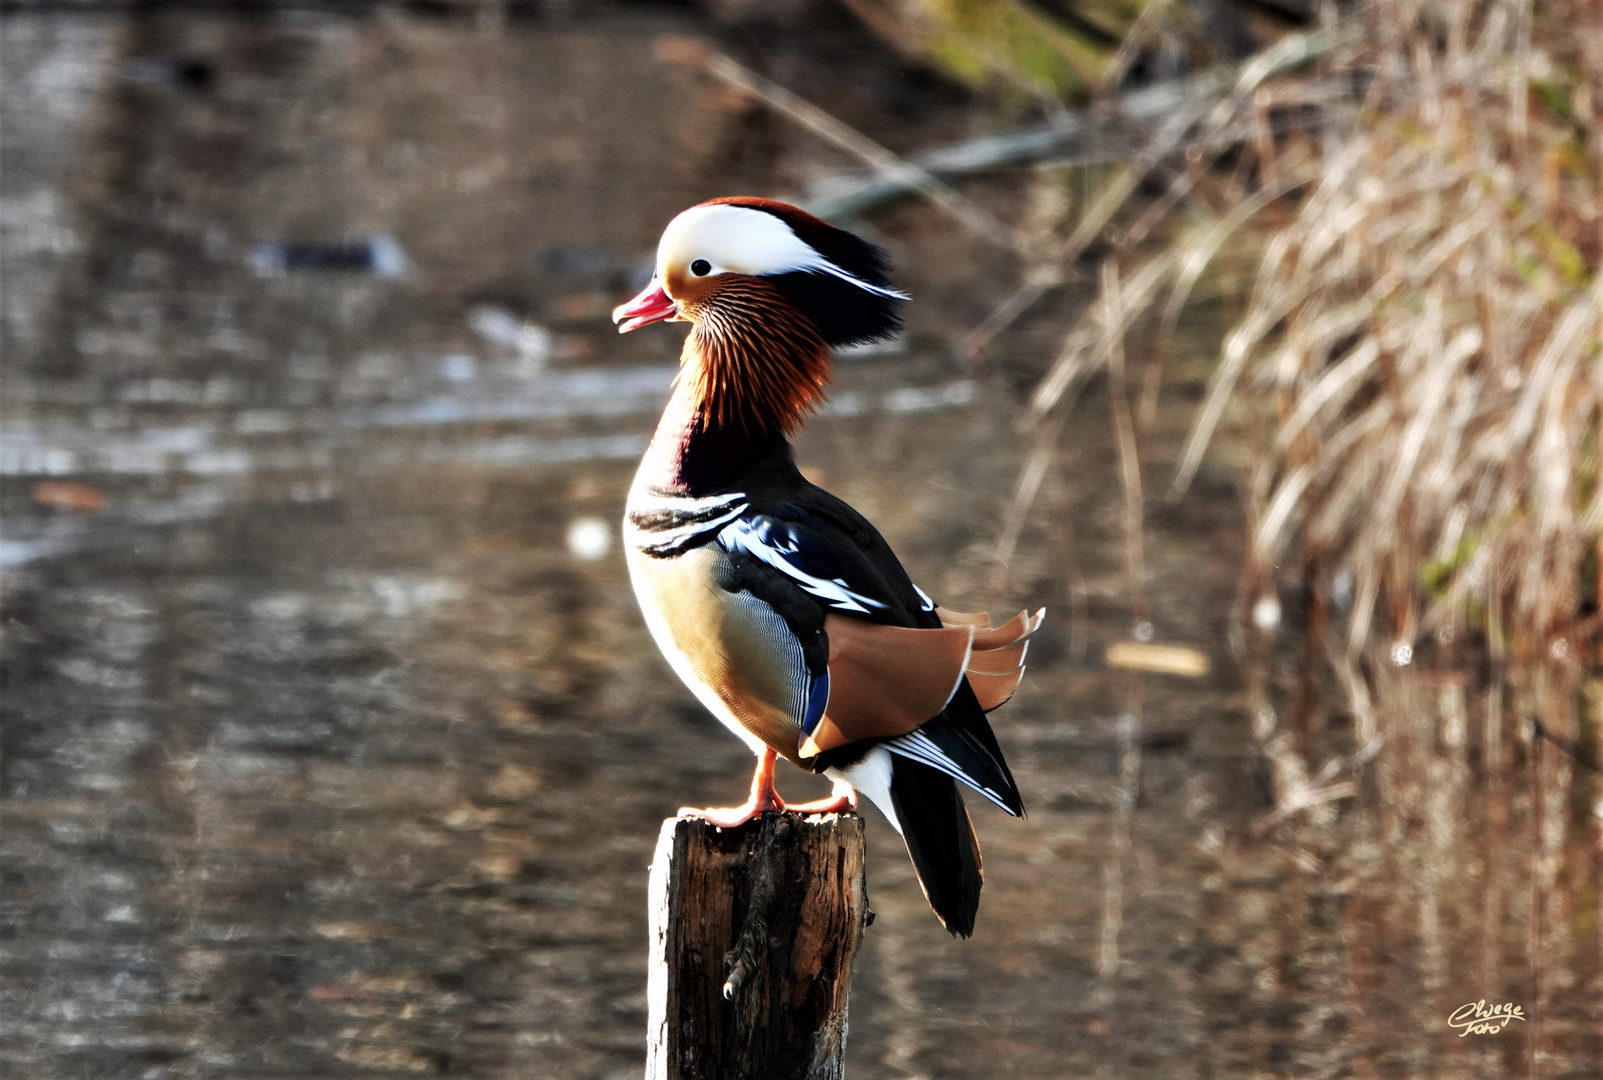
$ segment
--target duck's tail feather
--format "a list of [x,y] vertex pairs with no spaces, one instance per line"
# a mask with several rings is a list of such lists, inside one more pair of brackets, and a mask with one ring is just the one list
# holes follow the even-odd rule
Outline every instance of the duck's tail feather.
[[917,875],[927,899],[943,926],[955,936],[970,937],[973,931],[983,877],[982,861],[975,833],[955,781],[943,772],[899,755],[891,755],[890,798]]
[[1024,809],[1021,795],[984,716],[967,691],[965,683],[944,712],[912,732],[886,741],[883,746],[898,758],[916,761],[935,769],[970,787],[1013,816],[1023,816]]

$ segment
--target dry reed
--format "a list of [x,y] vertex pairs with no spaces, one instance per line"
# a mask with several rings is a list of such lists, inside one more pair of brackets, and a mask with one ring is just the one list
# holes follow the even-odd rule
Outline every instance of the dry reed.
[[1425,631],[1449,638],[1470,624],[1560,659],[1571,649],[1603,519],[1603,486],[1598,483],[1598,436],[1603,415],[1603,365],[1599,364],[1600,292],[1596,270],[1600,196],[1597,117],[1592,109],[1601,49],[1562,60],[1532,43],[1518,5],[1388,4],[1369,6],[1365,33],[1348,64],[1374,76],[1357,119],[1328,142],[1320,178],[1292,221],[1268,239],[1247,311],[1231,331],[1175,483],[1185,487],[1229,397],[1245,384],[1274,409],[1279,430],[1256,475],[1252,565],[1262,579],[1321,566],[1323,588],[1343,578],[1355,583],[1346,634],[1350,654],[1384,634],[1401,661]]
[[[1107,128],[1126,149],[1077,208],[1046,190],[1061,178],[1042,173],[1035,212],[1010,234],[1023,261],[1018,285],[962,343],[977,358],[1046,293],[1075,278],[1074,266],[1094,244],[1105,253],[1099,296],[1072,325],[1029,402],[1034,438],[1000,531],[993,588],[999,588],[1080,387],[1109,374],[1125,490],[1130,598],[1141,596],[1140,486],[1131,448],[1155,402],[1167,343],[1200,282],[1228,246],[1259,252],[1258,268],[1238,321],[1229,330],[1169,493],[1182,495],[1225,419],[1258,452],[1250,510],[1252,535],[1238,616],[1257,598],[1292,586],[1315,599],[1317,636],[1332,613],[1342,641],[1331,657],[1355,720],[1355,762],[1374,754],[1381,726],[1361,660],[1377,640],[1395,663],[1408,664],[1420,643],[1482,632],[1492,664],[1554,662],[1576,675],[1598,636],[1603,499],[1598,447],[1603,438],[1603,289],[1596,271],[1603,248],[1603,8],[1582,2],[1369,0],[1314,31],[1287,36],[1234,69],[1216,68],[1164,114],[1139,119],[1111,99],[1073,116],[1051,103],[1054,129]],[[1123,378],[1123,338],[1141,321],[1155,322],[1157,347],[1137,387]],[[859,0],[900,29],[903,48],[937,54],[909,13],[940,7]],[[1503,690],[1494,678],[1483,744],[1488,765],[1500,760]],[[1139,45],[1135,31],[1094,79],[1106,94]],[[1041,80],[998,49],[988,57],[1018,85]],[[1130,8],[1133,28],[1156,9]],[[934,197],[933,180],[905,186]],[[950,7],[977,18],[984,4]]]
[[[1102,249],[1099,295],[1073,324],[1029,404],[1034,437],[997,540],[997,590],[1052,461],[1067,413],[1092,377],[1106,374],[1124,497],[1125,576],[1132,623],[1144,614],[1144,528],[1139,446],[1159,385],[1168,338],[1221,251],[1257,253],[1257,273],[1222,347],[1169,493],[1182,495],[1221,425],[1258,452],[1250,489],[1250,542],[1236,619],[1255,736],[1270,768],[1275,804],[1254,833],[1330,837],[1340,803],[1359,801],[1358,828],[1383,837],[1405,880],[1356,887],[1386,913],[1363,932],[1422,944],[1422,992],[1438,1011],[1454,971],[1451,894],[1479,889],[1479,977],[1490,988],[1507,979],[1508,927],[1523,906],[1520,997],[1531,1004],[1525,1074],[1584,1057],[1571,1034],[1597,1022],[1582,1000],[1597,986],[1596,964],[1580,955],[1598,935],[1596,781],[1603,613],[1603,274],[1603,6],[1582,2],[1370,0],[1318,32],[1290,38],[1241,66],[1228,90],[1147,123],[1125,116],[1139,151],[1100,173],[1103,184],[1074,211],[1039,185],[1018,286],[964,342],[978,356],[1048,291],[1069,281],[1086,251]],[[1130,677],[1120,720],[1120,813],[1110,836],[1096,961],[1102,999],[1119,965],[1132,801],[1140,783],[1141,683]],[[1273,701],[1269,635],[1252,630],[1247,611],[1284,590],[1308,599],[1300,725],[1281,725]],[[1352,745],[1313,768],[1315,660],[1325,644],[1353,720]],[[1471,664],[1420,679],[1408,670],[1421,643],[1461,640],[1481,634],[1490,677],[1478,687]],[[1143,321],[1158,331],[1141,388],[1126,378],[1124,340]],[[1582,976],[1563,1002],[1548,967]],[[1505,766],[1523,761],[1526,784],[1508,786]],[[1369,950],[1355,950],[1349,964],[1360,982]],[[1318,60],[1293,71],[1276,52]],[[1484,718],[1477,740],[1469,716],[1477,698]],[[1514,730],[1523,737],[1517,757],[1502,748]],[[1583,720],[1575,691],[1592,703]]]
[[[1597,589],[1597,550],[1603,515],[1597,448],[1603,421],[1603,365],[1599,361],[1600,128],[1596,108],[1603,98],[1603,25],[1588,39],[1584,7],[1569,21],[1550,11],[1552,34],[1533,34],[1526,6],[1501,0],[1486,5],[1374,2],[1355,13],[1356,29],[1320,72],[1258,87],[1243,83],[1187,141],[1210,146],[1247,111],[1250,128],[1221,208],[1184,201],[1201,222],[1123,276],[1125,326],[1161,302],[1161,331],[1170,333],[1197,280],[1225,242],[1267,205],[1302,190],[1290,222],[1261,236],[1261,261],[1246,309],[1229,332],[1170,494],[1183,492],[1228,409],[1273,432],[1255,476],[1250,571],[1262,590],[1311,572],[1337,610],[1345,610],[1349,657],[1380,635],[1405,659],[1420,636],[1433,630],[1445,641],[1469,626],[1481,626],[1498,644],[1562,659],[1576,651],[1589,628],[1585,595]],[[1289,154],[1266,120],[1311,81],[1334,75],[1366,87],[1350,109],[1326,108],[1318,159]],[[1109,362],[1106,303],[1091,306],[1036,391],[1031,410],[1039,423],[1066,404],[1072,387]]]

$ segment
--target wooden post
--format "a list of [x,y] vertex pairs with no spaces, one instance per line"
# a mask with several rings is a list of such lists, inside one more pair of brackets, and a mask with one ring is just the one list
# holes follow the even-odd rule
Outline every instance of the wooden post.
[[864,880],[863,825],[858,815],[769,813],[728,831],[692,817],[665,820],[651,870],[651,942],[647,1080],[838,1080],[842,1075],[852,960],[870,917]]

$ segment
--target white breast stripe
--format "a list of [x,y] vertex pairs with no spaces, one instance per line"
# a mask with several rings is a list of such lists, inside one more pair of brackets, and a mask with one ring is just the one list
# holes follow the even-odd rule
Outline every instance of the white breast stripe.
[[[745,511],[749,505],[743,492],[737,492],[705,497],[686,497],[658,494],[637,489],[632,491],[626,507],[623,528],[625,539],[637,550],[661,556],[674,553],[673,549],[709,532],[715,533]],[[637,518],[649,518],[660,515],[670,520],[658,528],[643,528],[635,523]]]
[[726,513],[705,521],[698,521],[658,531],[642,530],[626,517],[624,526],[627,539],[638,549],[655,548],[668,548],[708,532],[717,531],[748,509],[746,503],[740,503]]
[[658,494],[648,490],[637,490],[631,492],[628,502],[628,511],[644,513],[671,512],[692,513],[722,508],[748,499],[742,491],[711,496],[695,497]]

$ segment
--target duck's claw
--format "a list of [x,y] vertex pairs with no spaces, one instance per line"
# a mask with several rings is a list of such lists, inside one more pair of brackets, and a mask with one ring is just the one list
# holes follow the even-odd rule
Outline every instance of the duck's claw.
[[738,827],[769,810],[786,808],[782,805],[776,806],[762,807],[750,802],[737,807],[717,808],[703,808],[683,807],[679,809],[678,816],[703,819],[715,826],[726,829]]
[[679,816],[699,817],[720,828],[735,828],[768,811],[782,811],[787,808],[774,787],[774,769],[777,756],[770,748],[760,756],[757,763],[750,796],[746,803],[736,807],[699,809],[693,808],[680,808]]
[[857,807],[857,794],[849,784],[841,780],[835,780],[832,795],[828,798],[800,804],[787,804],[779,795],[774,785],[775,752],[768,750],[758,760],[750,797],[745,803],[737,807],[715,808],[681,807],[677,816],[700,818],[720,828],[736,828],[766,812],[794,812],[804,814],[823,814],[855,811]]
[[785,808],[790,811],[805,814],[823,814],[853,812],[857,809],[857,793],[850,785],[840,780],[835,780],[831,797],[800,804],[787,804]]

